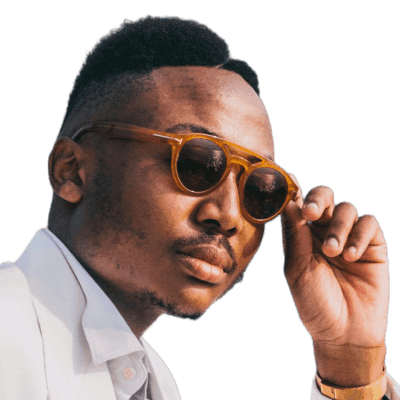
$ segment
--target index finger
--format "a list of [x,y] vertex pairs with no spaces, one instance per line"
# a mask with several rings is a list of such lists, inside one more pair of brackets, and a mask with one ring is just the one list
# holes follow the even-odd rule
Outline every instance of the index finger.
[[304,204],[302,208],[302,214],[308,221],[318,222],[318,224],[324,224],[331,220],[333,211],[335,206],[334,203],[334,194],[332,190],[328,187],[324,186],[320,186],[311,190],[307,195],[304,201]]

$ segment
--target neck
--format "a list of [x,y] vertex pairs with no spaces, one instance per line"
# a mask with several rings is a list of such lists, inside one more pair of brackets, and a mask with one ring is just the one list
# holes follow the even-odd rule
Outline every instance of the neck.
[[[124,293],[115,285],[105,279],[96,272],[96,260],[87,260],[80,256],[81,252],[83,254],[87,253],[78,249],[73,243],[80,242],[73,240],[71,234],[60,228],[63,224],[54,224],[50,218],[48,227],[51,232],[58,237],[71,252],[82,266],[88,273],[113,303],[137,338],[141,337],[144,333],[155,321],[163,312],[154,307],[146,293],[139,294],[135,293]],[[66,223],[64,226],[68,226]]]
[[120,313],[137,338],[141,337],[144,333],[156,320],[162,313],[161,311],[154,308],[146,294],[135,293],[133,294],[129,294],[122,292],[119,288],[108,282],[85,263],[80,261],[82,265],[113,303]]

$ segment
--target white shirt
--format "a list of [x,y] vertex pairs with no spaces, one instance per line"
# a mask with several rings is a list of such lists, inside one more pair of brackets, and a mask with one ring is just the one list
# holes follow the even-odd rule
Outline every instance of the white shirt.
[[43,231],[53,240],[71,267],[84,293],[87,302],[82,319],[82,325],[85,336],[88,343],[94,364],[99,365],[106,362],[110,373],[117,400],[147,400],[149,367],[148,361],[143,347],[115,306],[98,285],[77,260],[64,244],[47,228]]

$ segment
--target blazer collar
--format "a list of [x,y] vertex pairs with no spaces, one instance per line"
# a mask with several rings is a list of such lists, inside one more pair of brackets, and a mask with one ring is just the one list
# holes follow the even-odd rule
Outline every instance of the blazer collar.
[[86,299],[79,283],[63,254],[55,244],[44,231],[40,230],[34,237],[26,250],[16,263],[27,279],[36,312],[43,341],[43,347],[47,382],[50,399],[65,400],[75,399],[106,398],[116,400],[115,394],[110,375],[106,363],[97,365],[93,363],[89,345],[83,330],[81,321],[86,305]]
[[86,303],[82,318],[82,327],[92,355],[93,363],[97,366],[107,361],[132,353],[137,353],[138,358],[143,358],[145,351],[141,344],[115,306],[103,291],[78,261],[66,246],[48,229],[42,230],[48,235],[61,251],[79,283],[85,295]]

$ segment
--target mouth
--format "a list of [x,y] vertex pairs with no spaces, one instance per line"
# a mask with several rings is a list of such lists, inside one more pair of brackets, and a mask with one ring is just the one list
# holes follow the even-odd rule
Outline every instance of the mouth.
[[220,284],[227,278],[228,274],[232,271],[233,263],[227,252],[217,247],[208,245],[206,246],[186,247],[176,252],[183,262],[183,266],[188,274],[204,282],[215,284]]

